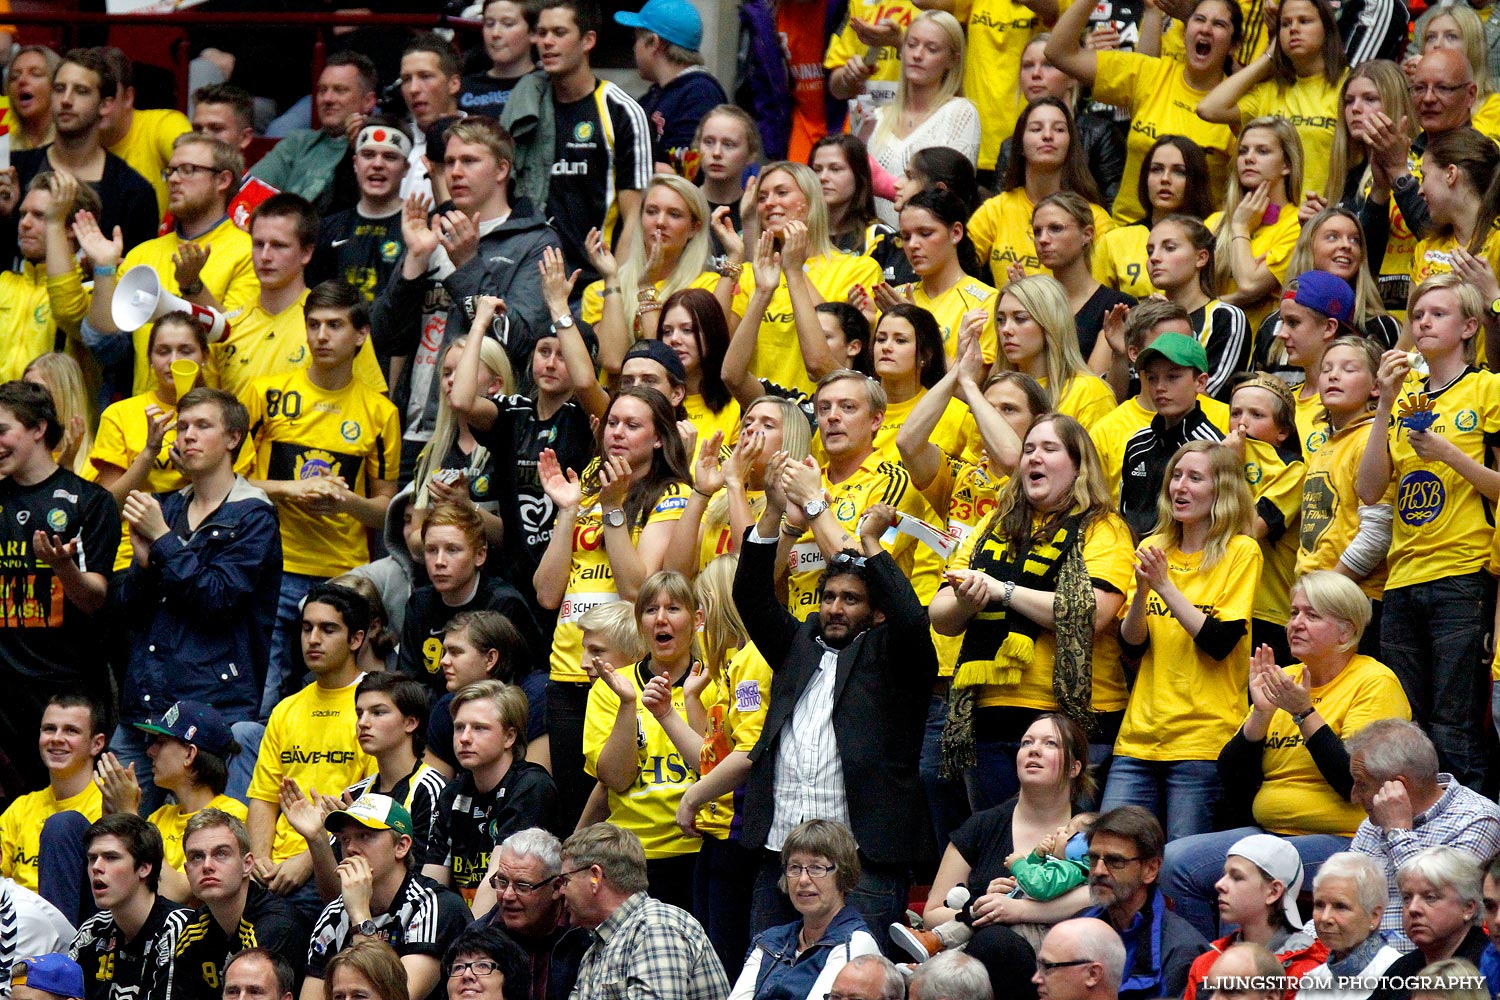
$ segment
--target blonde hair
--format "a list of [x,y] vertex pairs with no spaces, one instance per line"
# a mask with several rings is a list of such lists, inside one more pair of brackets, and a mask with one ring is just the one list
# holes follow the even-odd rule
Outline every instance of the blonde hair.
[[[71,471],[83,476],[91,465],[89,456],[94,444],[93,424],[88,396],[85,390],[83,373],[78,363],[69,355],[57,352],[47,352],[32,360],[23,371],[23,378],[27,375],[36,375],[52,395],[59,423],[65,439],[76,417],[83,427]],[[60,446],[53,459],[62,455]]]
[[[1476,104],[1493,92],[1488,63],[1488,50],[1483,23],[1475,11],[1466,5],[1446,2],[1434,8],[1428,8],[1433,12],[1431,17],[1422,19],[1421,29],[1415,41],[1418,52],[1424,54],[1428,33],[1437,19],[1446,16],[1454,21],[1463,42],[1461,50],[1470,66],[1477,93]],[[1393,121],[1399,120],[1387,110]]]
[[738,565],[738,555],[727,554],[715,558],[699,572],[693,584],[696,597],[705,618],[702,640],[705,667],[716,676],[725,668],[733,655],[749,643],[748,631],[732,598],[733,581]]
[[[698,186],[675,174],[655,174],[642,193],[641,208],[638,213],[643,212],[645,201],[656,188],[665,187],[683,199],[698,228],[682,250],[674,267],[659,292],[659,300],[664,301],[673,294],[688,287],[708,269],[711,250],[710,235],[711,214],[706,197]],[[643,225],[636,225],[629,246],[621,251],[627,255],[619,267],[618,280],[628,319],[633,316],[638,304],[638,295],[647,281],[645,267],[649,256]]]
[[1330,156],[1328,176],[1323,190],[1329,204],[1335,205],[1343,195],[1346,175],[1355,162],[1363,161],[1367,164],[1360,183],[1361,190],[1370,177],[1368,161],[1362,144],[1352,141],[1343,109],[1350,82],[1359,79],[1367,79],[1373,83],[1379,95],[1385,113],[1398,131],[1403,117],[1407,123],[1407,139],[1414,139],[1418,128],[1418,119],[1405,75],[1398,64],[1392,61],[1379,59],[1368,61],[1351,70],[1339,88],[1338,113]]
[[[429,489],[431,477],[441,466],[458,436],[460,419],[451,406],[446,392],[442,391],[441,377],[437,389],[439,393],[438,408],[432,437],[419,455],[413,476],[417,489],[413,504],[416,509],[426,509],[431,503]],[[504,394],[513,394],[516,386],[513,370],[503,347],[495,339],[485,336],[481,345],[481,364],[502,382]],[[489,450],[476,442],[475,450],[469,458],[469,471],[482,468],[488,460]],[[465,336],[454,341],[439,357],[439,371],[443,359],[449,351],[462,349],[468,340]]]
[[1304,574],[1292,585],[1291,594],[1301,592],[1313,609],[1319,614],[1349,624],[1352,636],[1337,647],[1342,653],[1356,650],[1372,616],[1370,601],[1358,585],[1342,574],[1327,570],[1316,570]]
[[[664,569],[654,573],[641,584],[635,604],[635,625],[644,646],[649,641],[640,625],[641,614],[647,603],[663,593],[692,612],[696,613],[700,608],[698,597],[686,576],[674,570]],[[692,643],[691,657],[702,660],[700,641],[695,634]]]
[[1354,294],[1355,304],[1351,324],[1360,329],[1373,318],[1387,314],[1375,280],[1370,272],[1364,231],[1357,216],[1345,207],[1333,204],[1319,212],[1304,224],[1289,260],[1288,275],[1299,275],[1316,268],[1314,263],[1313,242],[1322,226],[1337,216],[1354,222],[1359,239],[1362,260],[1355,281]]
[[[1295,210],[1302,200],[1304,161],[1302,143],[1294,127],[1285,118],[1266,116],[1251,119],[1241,130],[1240,142],[1244,142],[1247,134],[1254,129],[1269,130],[1276,136],[1289,172],[1282,180],[1286,203],[1282,210]],[[1216,235],[1215,258],[1215,277],[1219,287],[1227,288],[1233,280],[1232,267],[1232,220],[1235,209],[1246,195],[1240,183],[1237,161],[1229,169],[1226,195]]]
[[631,662],[640,661],[646,654],[646,646],[635,620],[634,604],[620,600],[597,605],[583,614],[577,622],[582,634],[595,633],[609,646]]
[[[1045,197],[1035,205],[1032,214],[1034,228],[1036,213],[1045,208],[1054,207],[1064,212],[1082,229],[1095,228],[1095,220],[1090,204],[1083,196],[1071,191],[1058,191]],[[1082,258],[1085,263],[1090,263],[1098,233],[1084,244]]]
[[487,678],[466,685],[453,695],[449,708],[451,716],[455,718],[461,706],[474,702],[486,701],[493,704],[502,727],[513,731],[516,737],[511,749],[513,760],[525,760],[527,748],[527,723],[529,707],[526,695],[519,686],[491,678]]
[[1463,345],[1464,356],[1467,363],[1474,364],[1477,358],[1478,344],[1484,333],[1484,320],[1486,306],[1477,288],[1463,281],[1456,273],[1450,272],[1429,277],[1411,291],[1408,302],[1408,327],[1411,321],[1411,315],[1420,299],[1435,291],[1450,290],[1457,296],[1461,312],[1465,320],[1477,320],[1478,326],[1475,335],[1466,339]]
[[374,994],[382,1000],[409,1000],[408,976],[399,958],[389,944],[378,939],[356,937],[349,946],[329,959],[324,970],[324,1000],[332,1000],[336,974],[343,968],[355,972],[369,983]]
[[[811,428],[805,414],[795,402],[778,396],[765,395],[757,399],[742,411],[744,418],[748,418],[750,411],[763,404],[779,411],[781,421],[782,441],[779,450],[785,451],[791,460],[800,461],[810,453],[811,439]],[[705,534],[717,531],[729,524],[729,502],[727,490],[721,490],[708,502],[702,522]],[[749,499],[751,511],[757,518],[764,509],[765,499],[763,495]]]
[[781,160],[766,165],[759,174],[762,191],[770,174],[778,171],[786,173],[798,187],[808,204],[807,224],[809,245],[808,258],[830,255],[835,252],[830,239],[830,218],[820,183],[810,167],[793,161]]
[[[907,34],[920,23],[930,22],[940,29],[949,45],[951,64],[942,76],[932,108],[940,108],[952,98],[963,94],[966,45],[964,28],[951,13],[941,10],[926,10],[914,17],[905,30]],[[890,138],[895,125],[907,107],[909,95],[904,67],[898,76],[896,92],[893,100],[879,117],[879,122],[869,144],[872,149]]]
[[[1095,377],[1083,360],[1078,343],[1075,319],[1065,291],[1056,279],[1048,275],[1033,275],[1007,283],[996,298],[996,310],[1006,294],[1013,296],[1042,328],[1044,333],[1043,366],[1047,381],[1044,388],[1054,410],[1065,397],[1075,377]],[[998,370],[1016,370],[1002,352],[996,359]]]
[[1172,477],[1180,461],[1189,453],[1204,453],[1208,456],[1215,489],[1215,495],[1210,516],[1210,527],[1200,564],[1200,572],[1208,573],[1225,556],[1229,542],[1236,535],[1247,533],[1254,513],[1254,504],[1245,481],[1244,464],[1232,450],[1220,443],[1200,440],[1188,442],[1180,447],[1168,462],[1158,500],[1158,522],[1152,537],[1161,538],[1169,546],[1180,550],[1183,539],[1182,525],[1173,515],[1173,506],[1170,495]]

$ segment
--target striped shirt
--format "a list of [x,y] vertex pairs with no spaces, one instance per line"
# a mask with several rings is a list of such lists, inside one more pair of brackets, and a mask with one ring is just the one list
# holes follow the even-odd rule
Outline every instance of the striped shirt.
[[[387,794],[406,808],[413,821],[413,850],[417,859],[424,858],[437,826],[437,802],[448,782],[443,774],[429,765],[419,762],[412,772],[395,783]],[[378,774],[361,779],[344,791],[350,801],[357,800],[373,787],[378,778]]]
[[790,832],[799,824],[810,819],[828,819],[849,826],[849,814],[841,762],[832,722],[838,651],[825,646],[817,668],[794,709],[789,725],[782,734],[774,768],[774,814],[766,842],[766,849],[779,851]]
[[1231,382],[1234,376],[1249,370],[1251,347],[1250,330],[1246,315],[1239,307],[1212,298],[1203,308],[1190,313],[1190,325],[1207,352],[1209,364],[1209,380],[1203,394],[1225,402],[1229,402]]

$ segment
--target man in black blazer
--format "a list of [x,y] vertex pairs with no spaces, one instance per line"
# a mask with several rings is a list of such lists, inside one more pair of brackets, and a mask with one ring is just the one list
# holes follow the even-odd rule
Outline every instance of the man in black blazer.
[[[751,638],[775,673],[763,732],[751,755],[752,767],[746,782],[742,844],[762,852],[751,917],[752,933],[797,918],[777,884],[783,872],[779,852],[788,833],[799,823],[816,818],[846,822],[859,844],[862,869],[858,890],[849,899],[873,929],[904,919],[913,853],[926,820],[919,790],[918,762],[927,708],[938,670],[926,609],[880,539],[898,515],[891,505],[872,505],[859,526],[859,550],[827,507],[815,466],[774,461],[767,475],[767,508],[743,546],[732,593]],[[800,624],[776,596],[774,584],[778,532],[800,532],[810,525],[830,561],[820,583],[820,609]]]

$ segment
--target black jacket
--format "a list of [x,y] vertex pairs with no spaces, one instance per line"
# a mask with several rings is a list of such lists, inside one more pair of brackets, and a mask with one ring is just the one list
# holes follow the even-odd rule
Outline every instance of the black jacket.
[[[843,772],[850,825],[864,857],[877,864],[905,864],[913,858],[925,818],[918,809],[892,808],[890,804],[918,802],[918,763],[926,715],[938,669],[927,612],[892,557],[884,552],[868,560],[872,604],[885,612],[884,621],[864,631],[839,653],[832,722]],[[774,773],[780,740],[823,655],[819,612],[799,623],[776,598],[772,583],[776,544],[755,542],[753,526],[747,533],[732,593],[754,644],[775,673],[762,735],[750,755],[752,767],[746,782],[742,842],[752,849],[764,847],[774,814]]]

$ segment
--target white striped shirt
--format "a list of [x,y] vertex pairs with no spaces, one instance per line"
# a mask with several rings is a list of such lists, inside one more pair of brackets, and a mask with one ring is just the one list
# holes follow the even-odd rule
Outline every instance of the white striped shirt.
[[838,651],[825,646],[813,677],[804,690],[782,735],[776,760],[773,782],[774,813],[766,843],[767,849],[779,851],[790,832],[799,824],[810,819],[834,820],[848,826],[849,816],[842,766],[832,723]]

